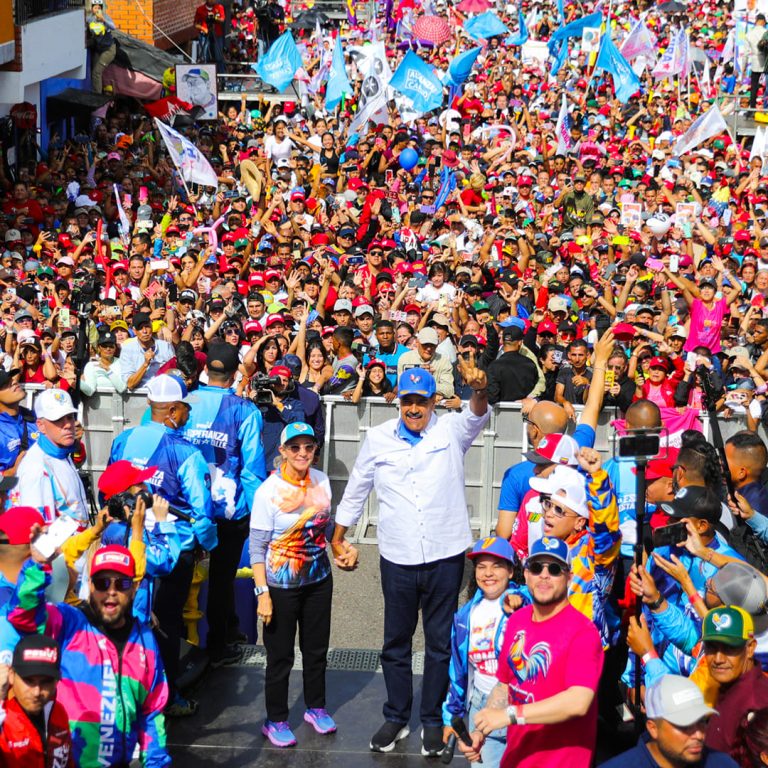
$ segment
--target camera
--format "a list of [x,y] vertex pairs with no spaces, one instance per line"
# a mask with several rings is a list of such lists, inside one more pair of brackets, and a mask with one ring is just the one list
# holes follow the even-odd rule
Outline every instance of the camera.
[[251,387],[255,392],[255,396],[254,400],[257,405],[268,405],[272,403],[272,394],[281,383],[280,377],[276,376],[269,376],[265,374],[257,374],[251,381]]
[[661,435],[659,430],[634,430],[625,435],[620,436],[618,447],[618,455],[620,459],[625,458],[639,458],[647,461],[658,455],[661,447]]
[[135,509],[136,503],[139,498],[143,499],[146,508],[150,508],[153,503],[152,493],[143,490],[136,494],[132,494],[127,491],[116,494],[108,500],[106,506],[111,518],[120,521],[127,522],[128,520],[125,509],[127,507],[131,516]]

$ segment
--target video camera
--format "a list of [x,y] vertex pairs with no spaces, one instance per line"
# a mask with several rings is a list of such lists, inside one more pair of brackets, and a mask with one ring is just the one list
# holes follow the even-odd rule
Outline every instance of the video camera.
[[251,386],[256,394],[254,400],[257,405],[268,405],[272,404],[272,393],[276,393],[277,389],[282,382],[279,376],[270,376],[259,373],[251,381]]
[[[143,499],[146,508],[151,508],[153,504],[153,499],[152,494],[143,490],[136,494],[125,491],[114,495],[108,499],[106,506],[111,518],[123,522],[127,522],[129,518],[133,513],[137,502],[139,498]],[[130,512],[126,515],[126,507]]]

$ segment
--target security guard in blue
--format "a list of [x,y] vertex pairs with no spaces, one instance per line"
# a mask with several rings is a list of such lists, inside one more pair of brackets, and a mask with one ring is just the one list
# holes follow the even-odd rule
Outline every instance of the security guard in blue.
[[236,395],[232,389],[239,362],[237,347],[220,341],[209,346],[206,368],[208,384],[196,389],[188,421],[183,429],[183,436],[203,453],[211,474],[212,481],[211,494],[219,544],[210,554],[207,618],[208,628],[207,642],[209,661],[213,667],[234,663],[240,658],[238,621],[235,609],[234,583],[243,548],[248,536],[251,509],[255,492],[267,475],[262,438],[262,414],[254,403]]
[[201,451],[185,440],[181,431],[187,422],[192,401],[183,382],[174,376],[162,374],[149,381],[147,389],[152,421],[121,433],[113,442],[109,463],[124,459],[139,467],[157,466],[155,474],[145,482],[153,493],[157,493],[167,500],[172,507],[189,516],[190,520],[177,519],[176,523],[182,550],[176,565],[168,576],[157,578],[153,611],[159,622],[158,641],[170,689],[169,705],[166,710],[166,715],[179,716],[194,714],[198,703],[183,698],[175,686],[179,673],[180,640],[184,632],[183,609],[191,585],[197,550],[214,550],[218,542],[211,501],[211,478],[207,463]]
[[26,394],[21,386],[18,368],[8,371],[0,369],[0,471],[5,475],[11,475],[15,473],[17,466],[27,449],[36,441],[39,434],[34,414],[29,410],[21,406]]

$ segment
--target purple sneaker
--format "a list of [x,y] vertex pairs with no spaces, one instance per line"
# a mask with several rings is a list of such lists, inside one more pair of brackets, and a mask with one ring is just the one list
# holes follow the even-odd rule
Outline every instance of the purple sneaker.
[[288,722],[287,721],[275,722],[266,720],[262,728],[262,733],[274,746],[283,748],[295,746],[297,742]]
[[316,732],[322,735],[333,733],[338,729],[334,721],[324,708],[311,708],[306,711],[304,715],[304,720],[312,726]]

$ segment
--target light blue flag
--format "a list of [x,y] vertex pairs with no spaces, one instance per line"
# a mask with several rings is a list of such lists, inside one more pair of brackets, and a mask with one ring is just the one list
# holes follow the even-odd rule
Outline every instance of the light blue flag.
[[435,199],[434,207],[436,211],[444,205],[451,192],[457,187],[457,181],[454,172],[444,165],[440,172],[440,179],[441,183]]
[[548,44],[550,53],[554,55],[556,44],[560,41],[572,37],[581,37],[585,28],[590,27],[600,27],[603,20],[602,12],[597,12],[577,19],[564,26],[559,27],[551,36]]
[[303,64],[301,56],[290,31],[285,31],[270,47],[265,55],[261,57],[257,63],[251,66],[263,81],[271,85],[281,92],[285,90],[293,79],[296,72]]
[[326,109],[333,110],[340,103],[343,96],[349,96],[352,92],[352,88],[345,67],[341,36],[337,36],[333,53],[326,90],[325,103]]
[[461,85],[468,79],[472,68],[483,47],[477,47],[460,54],[451,61],[448,70],[448,80],[451,85]]
[[619,51],[611,40],[610,35],[606,33],[603,37],[600,49],[597,57],[595,66],[612,75],[617,99],[622,103],[627,103],[630,97],[640,89],[640,81],[629,63]]
[[505,40],[505,44],[513,46],[521,46],[527,42],[529,35],[525,17],[522,10],[522,6],[519,7],[519,29],[517,35],[511,35]]
[[564,64],[568,54],[568,43],[567,39],[563,39],[554,45],[554,50],[550,48],[550,55],[554,60],[550,68],[550,74],[552,77],[556,76],[563,65]]
[[464,30],[474,39],[488,39],[495,36],[509,35],[509,30],[499,17],[499,16],[491,11],[488,11],[464,22]]
[[416,112],[423,113],[441,107],[443,99],[443,86],[432,67],[422,60],[417,54],[409,50],[391,79],[389,85],[410,99]]
[[565,19],[564,10],[564,0],[557,0],[557,6],[558,18],[560,25],[564,24]]

